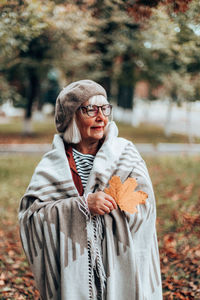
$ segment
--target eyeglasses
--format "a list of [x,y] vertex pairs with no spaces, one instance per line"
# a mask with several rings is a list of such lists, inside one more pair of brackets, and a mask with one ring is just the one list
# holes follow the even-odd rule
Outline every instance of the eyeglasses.
[[100,107],[101,109],[101,110],[104,116],[110,116],[110,115],[112,111],[112,105],[108,104],[100,106],[95,105],[81,106],[78,108],[84,113],[88,113],[86,114],[90,117],[96,117],[98,115]]

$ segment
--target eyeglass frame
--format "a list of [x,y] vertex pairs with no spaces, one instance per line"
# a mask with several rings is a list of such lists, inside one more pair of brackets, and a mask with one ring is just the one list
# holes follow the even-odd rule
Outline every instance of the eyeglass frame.
[[[87,115],[92,118],[92,117],[96,117],[98,115],[100,107],[101,109],[102,114],[106,117],[109,117],[111,115],[112,111],[112,105],[110,104],[106,104],[99,106],[100,105],[90,104],[86,106],[80,106],[79,108],[83,114],[82,108],[85,108],[86,110]],[[88,109],[89,107],[93,107],[93,106],[97,107],[97,110],[95,115],[93,116],[91,116],[87,113],[89,112]],[[105,115],[102,108],[106,106],[109,106],[110,110],[110,114],[109,115]]]

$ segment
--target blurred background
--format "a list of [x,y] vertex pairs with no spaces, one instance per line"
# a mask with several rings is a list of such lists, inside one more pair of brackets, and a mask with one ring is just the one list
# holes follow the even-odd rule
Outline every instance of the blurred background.
[[109,100],[114,105],[114,120],[118,123],[120,135],[133,141],[144,156],[154,185],[157,202],[158,219],[157,225],[161,259],[164,299],[200,299],[200,273],[199,269],[200,249],[199,242],[200,232],[199,228],[200,189],[199,184],[200,164],[200,0],[129,0],[125,1],[117,0],[54,1],[50,0],[1,0],[0,5],[0,180],[1,187],[0,234],[1,242],[0,247],[0,264],[3,271],[0,275],[0,291],[1,299],[38,299],[38,294],[33,285],[33,279],[26,260],[22,252],[18,234],[17,215],[19,201],[24,192],[41,154],[50,148],[53,136],[56,132],[53,115],[56,97],[61,89],[72,81],[88,78],[97,81],[105,87]]

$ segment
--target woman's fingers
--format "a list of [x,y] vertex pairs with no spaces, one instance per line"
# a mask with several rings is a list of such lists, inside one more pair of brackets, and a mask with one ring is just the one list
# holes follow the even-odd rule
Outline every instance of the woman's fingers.
[[111,213],[109,212],[113,209],[111,209],[106,205],[104,204],[101,209],[105,210],[104,211],[104,212],[109,213]]
[[102,215],[106,214],[105,213],[105,211],[101,209],[98,209],[97,214]]
[[106,194],[106,197],[105,195],[106,200],[108,200],[111,204],[112,202],[113,209],[116,209],[117,207],[117,205],[115,201],[110,195]]
[[88,202],[88,206],[91,212],[95,214],[98,214],[103,215],[106,213],[110,213],[112,210],[117,208],[117,205],[114,199],[109,195],[103,192],[97,192],[93,194],[91,194],[89,195],[87,200]]
[[109,200],[104,200],[104,205],[106,206],[111,210],[115,209],[115,208],[112,202],[108,201]]

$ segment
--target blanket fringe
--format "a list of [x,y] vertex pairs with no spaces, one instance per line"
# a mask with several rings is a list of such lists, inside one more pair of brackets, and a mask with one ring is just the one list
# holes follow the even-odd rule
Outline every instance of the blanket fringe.
[[[85,194],[83,197],[79,197],[76,201],[78,205],[80,211],[86,216],[87,226],[88,248],[89,270],[89,300],[102,299],[104,292],[106,284],[106,276],[103,264],[102,253],[103,228],[102,223],[102,219],[99,215],[95,216],[92,216],[89,210],[87,202],[87,196]],[[99,277],[98,278],[100,283],[100,287],[96,286],[95,281],[95,276]]]
[[[89,273],[91,281],[90,284],[90,288],[91,300],[96,299],[102,299],[104,292],[106,284],[106,276],[103,264],[102,255],[102,245],[101,247],[103,236],[103,232],[102,221],[100,216],[92,216],[88,222],[87,223],[87,227],[88,243],[89,259],[90,257],[89,263],[91,267],[91,269]],[[95,284],[95,276],[97,276],[100,282],[100,290],[96,290],[98,289]]]
[[80,211],[86,216],[86,220],[89,220],[90,218],[91,213],[90,213],[87,202],[87,201],[85,196],[80,197],[79,195],[79,198],[75,200],[77,203]]

